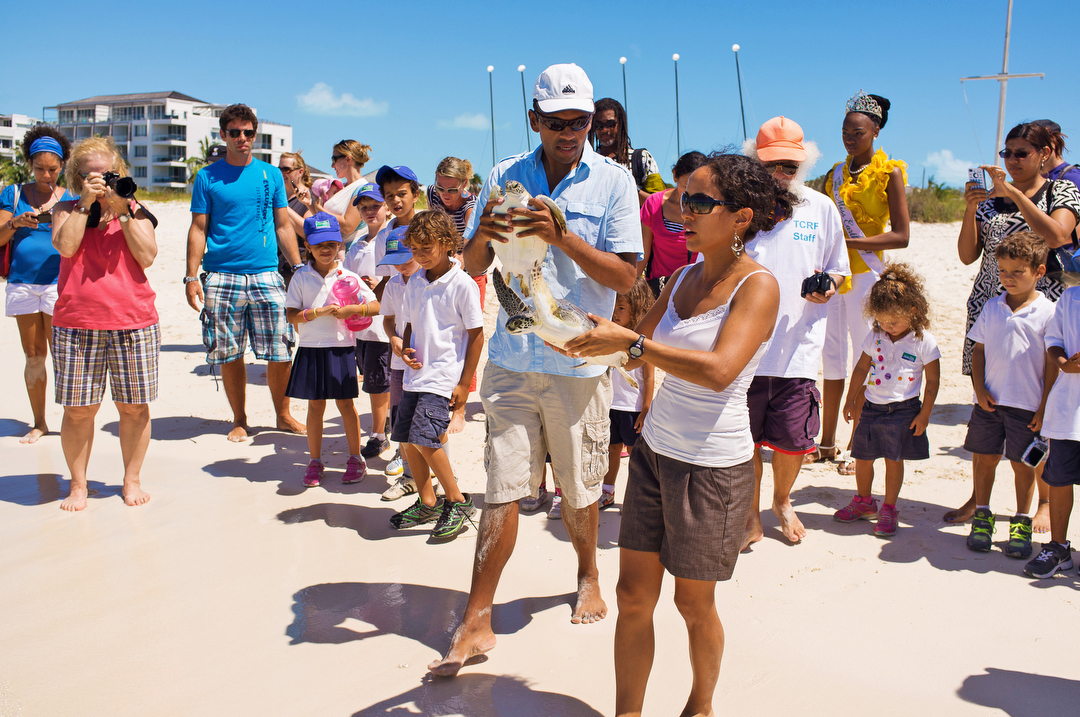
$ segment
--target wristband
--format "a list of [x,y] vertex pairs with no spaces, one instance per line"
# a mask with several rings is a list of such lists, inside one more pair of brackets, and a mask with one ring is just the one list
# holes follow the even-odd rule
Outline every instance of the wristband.
[[83,208],[80,203],[76,203],[74,207],[74,211],[78,212],[78,213],[83,215],[88,216],[91,210],[88,208]]
[[182,279],[185,286],[191,283],[197,282],[199,277],[191,276],[186,276]]
[[298,263],[291,266],[294,273],[299,270],[303,268],[305,265],[304,263]]

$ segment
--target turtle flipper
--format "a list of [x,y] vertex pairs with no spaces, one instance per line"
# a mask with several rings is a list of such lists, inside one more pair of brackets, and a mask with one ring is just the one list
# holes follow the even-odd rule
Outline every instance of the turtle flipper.
[[488,200],[489,202],[497,199],[503,196],[503,191],[501,187],[496,183],[492,188]]
[[529,309],[524,302],[505,281],[500,270],[493,271],[493,285],[500,305],[506,313],[508,317],[512,317],[528,313]]
[[562,211],[550,197],[544,196],[537,196],[532,198],[546,205],[550,210],[554,219],[559,225],[562,231],[566,232],[568,228],[565,217]]
[[639,388],[639,385],[636,379],[624,368],[620,366],[615,368],[622,374],[625,379],[635,390]]

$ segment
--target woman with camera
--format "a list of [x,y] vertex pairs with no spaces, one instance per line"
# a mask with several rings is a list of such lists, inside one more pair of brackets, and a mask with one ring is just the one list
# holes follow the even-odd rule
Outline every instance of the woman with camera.
[[119,418],[119,435],[124,464],[122,495],[127,505],[142,505],[151,497],[140,487],[140,472],[151,435],[148,403],[157,397],[160,336],[154,294],[144,272],[154,261],[158,251],[152,219],[133,199],[135,183],[126,176],[126,166],[111,137],[93,136],[75,146],[65,168],[66,184],[79,199],[55,205],[51,240],[61,257],[58,282],[58,297],[53,317],[53,358],[57,402],[65,407],[60,438],[71,477],[70,495],[60,504],[64,510],[77,511],[86,508],[87,490],[86,472],[94,437],[94,420],[102,402],[107,374]]
[[7,250],[11,260],[7,279],[5,313],[16,318],[25,358],[24,378],[33,416],[33,426],[20,442],[33,443],[48,432],[45,413],[47,386],[47,361],[52,331],[52,317],[60,259],[51,242],[52,211],[57,202],[73,198],[57,183],[70,149],[69,139],[48,125],[37,125],[24,136],[21,151],[34,177],[34,182],[9,185],[0,195],[0,252]]
[[[818,449],[813,456],[818,460],[836,459],[841,475],[854,475],[854,461],[837,447],[835,436],[847,375],[849,337],[854,357],[858,359],[863,341],[871,327],[863,312],[863,304],[878,276],[884,270],[882,250],[907,248],[909,241],[909,216],[906,201],[906,163],[891,158],[881,149],[874,150],[874,141],[886,124],[891,103],[883,97],[860,91],[847,101],[841,136],[849,157],[826,174],[824,192],[837,205],[845,231],[851,274],[838,288],[837,300],[829,302],[825,344],[823,350],[822,432]],[[859,420],[855,413],[852,431]]]
[[[989,192],[971,181],[966,184],[965,199],[966,207],[958,242],[958,253],[962,264],[969,265],[981,258],[981,265],[968,299],[966,332],[971,330],[987,302],[1004,291],[1000,281],[995,249],[1003,238],[1022,231],[1033,231],[1043,239],[1051,250],[1070,244],[1080,216],[1080,190],[1068,179],[1047,180],[1042,173],[1055,168],[1049,165],[1054,155],[1054,135],[1044,126],[1037,123],[1023,123],[1012,128],[1006,136],[1005,148],[998,153],[1004,160],[1005,167],[983,166],[992,186]],[[1046,532],[1049,528],[1048,486],[1039,478],[1039,506],[1032,525],[1034,532]],[[975,514],[976,506],[974,493],[966,504],[945,514],[946,522],[965,522]],[[1057,301],[1065,289],[1062,283],[1044,276],[1035,286],[1050,300]],[[972,375],[971,360],[974,342],[965,337],[962,361],[962,374]],[[1013,181],[1006,181],[1006,170]]]

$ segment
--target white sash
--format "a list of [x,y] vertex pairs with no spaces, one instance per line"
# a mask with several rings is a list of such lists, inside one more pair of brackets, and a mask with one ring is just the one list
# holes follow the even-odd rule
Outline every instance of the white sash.
[[[836,164],[833,174],[833,197],[840,214],[844,228],[851,239],[860,240],[867,238],[854,219],[850,211],[846,206],[840,195],[839,189],[843,181],[843,163]],[[885,267],[880,258],[872,251],[858,249],[858,253],[873,273],[879,276],[884,272]]]

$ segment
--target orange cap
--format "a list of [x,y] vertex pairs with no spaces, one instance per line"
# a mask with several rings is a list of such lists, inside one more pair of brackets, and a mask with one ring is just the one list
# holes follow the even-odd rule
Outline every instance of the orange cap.
[[763,124],[757,135],[757,154],[759,159],[764,162],[770,162],[786,159],[801,162],[805,160],[807,155],[802,143],[804,135],[801,126],[793,120],[780,116],[769,120]]

